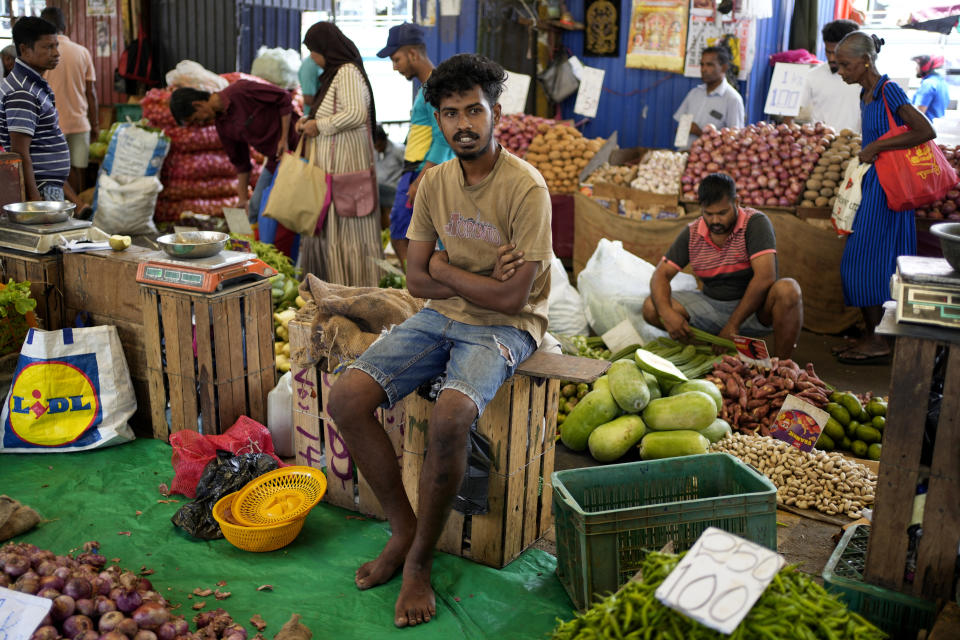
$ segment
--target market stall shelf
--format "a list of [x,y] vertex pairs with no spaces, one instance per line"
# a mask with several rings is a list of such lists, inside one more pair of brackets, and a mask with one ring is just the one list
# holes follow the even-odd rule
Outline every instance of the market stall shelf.
[[55,253],[39,255],[21,252],[10,249],[2,249],[0,253],[0,281],[5,283],[12,279],[17,282],[30,281],[31,296],[37,301],[35,312],[40,320],[42,329],[53,330],[62,328],[64,319],[62,269],[61,253]]
[[[960,331],[894,323],[894,310],[888,308],[878,332],[897,337],[892,371],[885,438],[879,473],[876,500],[864,574],[867,583],[930,599],[948,598],[954,589],[957,549],[960,544],[960,512],[957,508],[957,497],[960,493],[960,468],[956,465],[960,454]],[[905,568],[908,555],[908,528],[912,522],[914,499],[919,483],[929,477],[922,524],[923,532],[917,543],[915,576],[911,584],[905,580]],[[946,359],[939,419],[934,429],[928,429],[928,404],[939,358]],[[933,442],[929,471],[922,466],[925,432],[931,434]]]
[[[273,341],[272,308],[269,281],[264,280],[208,294],[141,285],[139,300],[141,306],[149,387],[151,418],[154,437],[165,441],[174,430],[190,429],[208,434],[222,433],[244,414],[265,425],[267,417],[267,395],[276,383],[276,368]],[[166,409],[169,403],[169,423]]]

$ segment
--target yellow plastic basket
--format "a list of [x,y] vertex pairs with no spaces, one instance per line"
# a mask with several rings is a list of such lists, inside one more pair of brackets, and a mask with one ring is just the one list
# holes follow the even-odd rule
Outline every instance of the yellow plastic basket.
[[322,471],[308,466],[291,466],[275,470],[262,475],[248,483],[239,491],[233,507],[233,516],[238,523],[242,525],[258,527],[276,524],[304,517],[321,499],[327,489],[327,480]]
[[265,552],[279,549],[291,543],[300,532],[304,524],[305,516],[273,525],[253,527],[237,524],[232,507],[239,492],[233,492],[218,500],[212,511],[214,517],[219,524],[225,538],[233,545],[243,550],[254,552]]

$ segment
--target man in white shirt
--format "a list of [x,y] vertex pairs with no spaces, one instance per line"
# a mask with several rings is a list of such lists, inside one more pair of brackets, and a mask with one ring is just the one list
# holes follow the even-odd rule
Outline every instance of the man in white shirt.
[[846,129],[859,133],[861,129],[860,94],[861,85],[845,83],[838,73],[835,52],[838,44],[848,33],[859,30],[859,26],[854,21],[841,19],[826,24],[821,30],[827,62],[814,68],[808,73],[801,98],[798,120],[814,122],[821,122],[839,131]]
[[687,95],[673,116],[678,123],[683,115],[691,114],[693,118],[690,128],[691,138],[700,136],[704,127],[711,124],[718,128],[742,128],[744,124],[744,103],[737,90],[726,81],[726,74],[731,60],[730,53],[726,47],[706,47],[701,53],[701,77],[704,83],[692,89]]

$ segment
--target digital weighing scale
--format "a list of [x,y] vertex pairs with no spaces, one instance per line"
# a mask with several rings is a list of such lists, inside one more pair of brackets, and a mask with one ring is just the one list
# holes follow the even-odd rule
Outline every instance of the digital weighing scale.
[[214,256],[195,259],[175,259],[160,251],[146,255],[145,260],[138,265],[136,280],[141,283],[204,293],[211,293],[240,283],[268,278],[276,275],[277,271],[257,258],[254,254],[225,250]]
[[939,326],[960,329],[960,272],[954,271],[945,259],[925,257],[902,256],[897,259],[897,271],[891,280],[892,295],[897,302],[896,321]]
[[96,235],[98,240],[101,234],[92,229],[92,222],[71,218],[62,222],[30,225],[11,222],[4,216],[0,216],[0,246],[21,251],[37,254],[45,254],[57,247],[61,238],[67,241],[74,240],[80,241],[92,239],[91,235]]

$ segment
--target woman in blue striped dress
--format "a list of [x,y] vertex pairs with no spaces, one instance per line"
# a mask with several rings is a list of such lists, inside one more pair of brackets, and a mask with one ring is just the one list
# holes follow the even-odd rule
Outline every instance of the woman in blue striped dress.
[[[848,345],[837,354],[840,361],[849,364],[874,364],[890,361],[890,345],[874,331],[882,318],[882,304],[890,298],[889,280],[896,268],[896,258],[901,255],[913,255],[916,251],[916,232],[914,211],[892,211],[875,169],[871,167],[864,176],[862,184],[862,198],[853,226],[853,233],[847,238],[841,265],[841,275],[846,305],[860,307],[867,328],[861,339]],[[836,50],[838,71],[845,82],[861,84],[862,148],[859,157],[861,162],[873,163],[880,152],[911,148],[933,139],[936,135],[927,118],[910,103],[902,89],[876,70],[875,61],[884,40],[857,30],[843,37]],[[907,124],[911,131],[883,140],[878,139],[890,130],[887,106],[892,114],[897,126]]]

